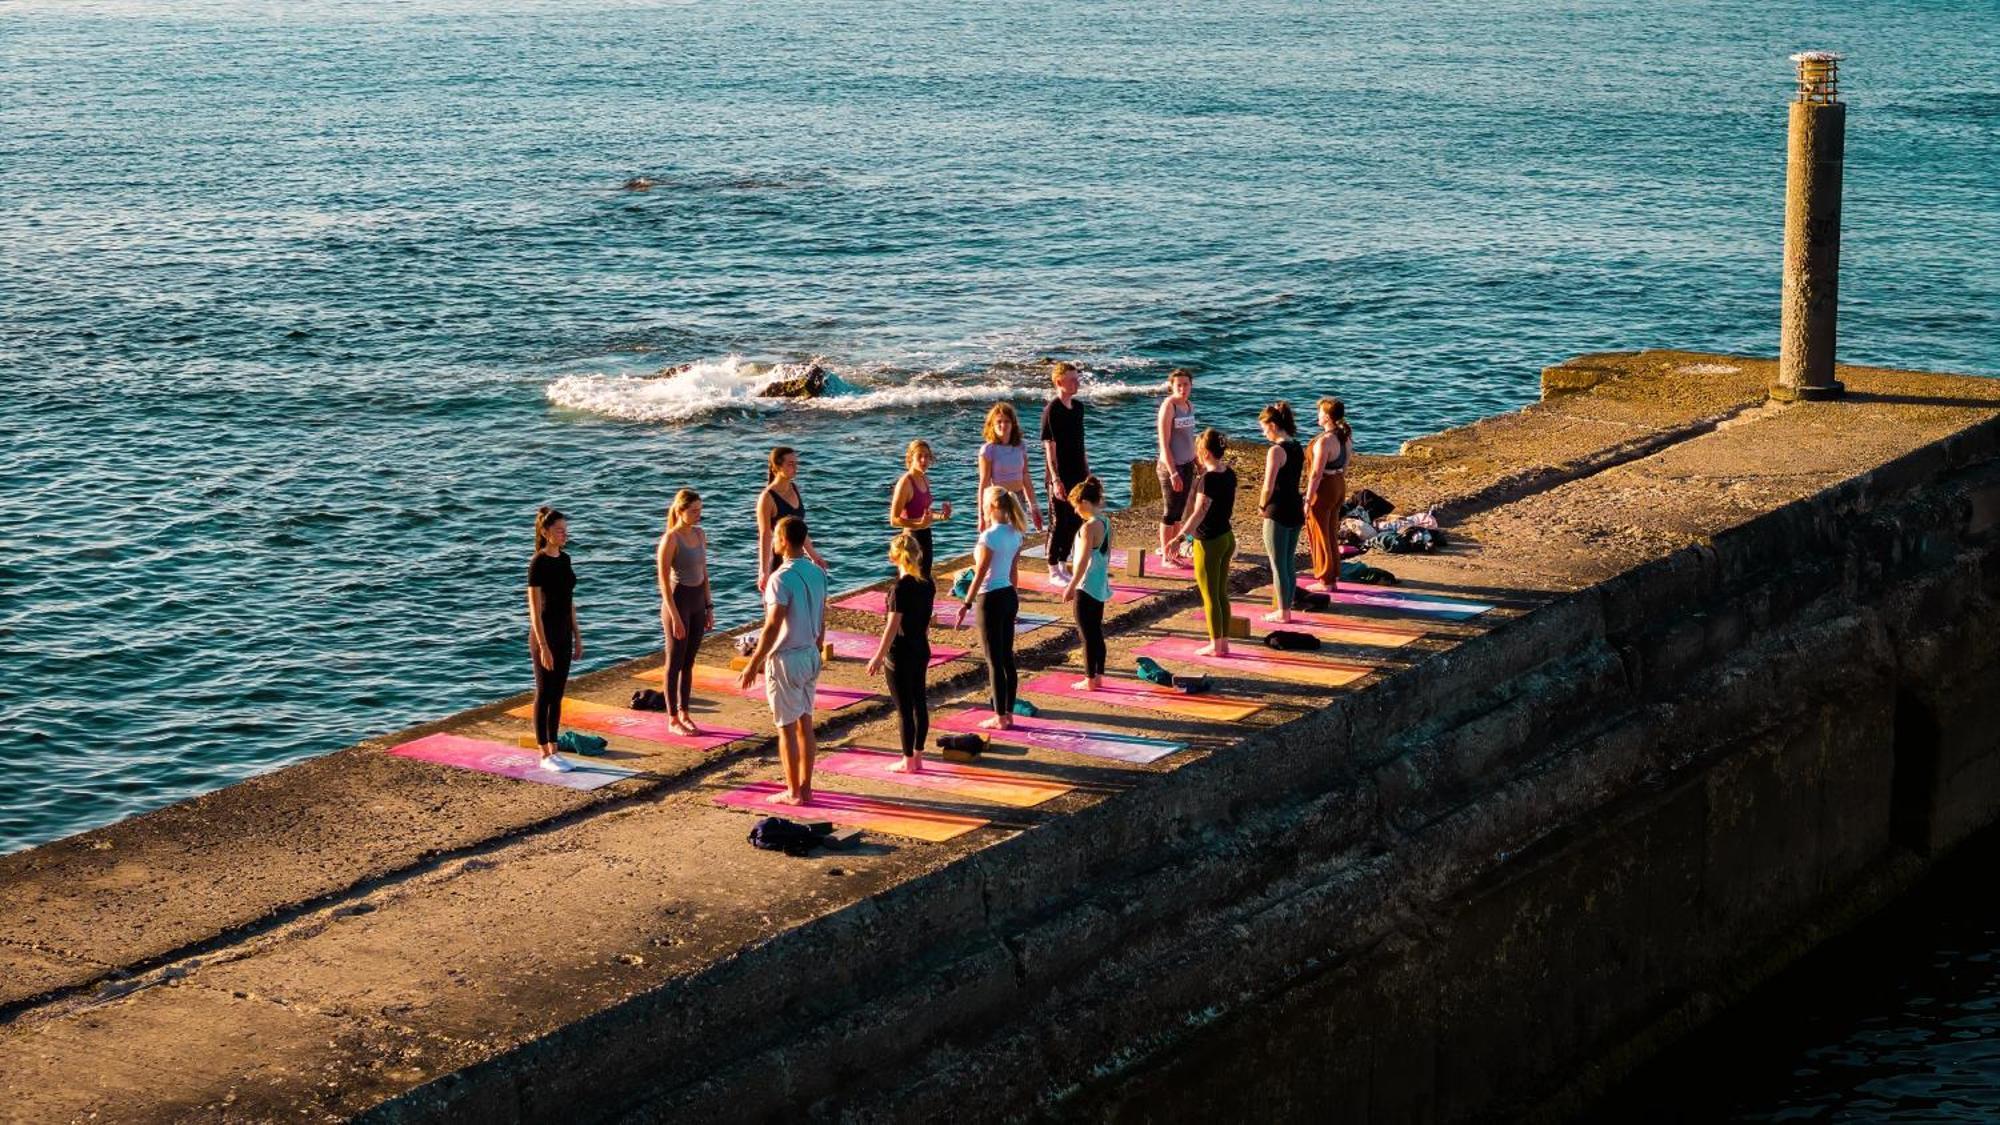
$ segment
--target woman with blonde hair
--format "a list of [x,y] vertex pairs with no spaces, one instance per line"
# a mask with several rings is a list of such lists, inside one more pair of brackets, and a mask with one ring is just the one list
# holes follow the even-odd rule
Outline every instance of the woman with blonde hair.
[[665,641],[663,685],[669,728],[689,736],[700,733],[691,715],[692,677],[696,656],[713,614],[708,578],[706,534],[701,526],[702,498],[691,489],[678,490],[667,515],[667,527],[656,548],[656,573],[661,599],[661,619]]
[[890,525],[911,533],[920,551],[920,576],[928,582],[933,576],[934,545],[932,529],[935,522],[951,519],[952,507],[949,501],[934,505],[928,472],[935,459],[930,444],[920,438],[907,444],[905,460],[906,472],[899,478],[892,492],[889,516]]
[[927,561],[914,532],[906,529],[893,538],[887,552],[899,575],[889,594],[887,619],[877,649],[866,667],[870,676],[887,671],[887,688],[898,715],[902,762],[890,768],[905,772],[922,772],[921,755],[929,724],[926,676],[931,654],[928,635],[936,589],[929,575],[920,572]]
[[1309,451],[1305,501],[1308,513],[1306,527],[1314,574],[1329,593],[1337,587],[1341,559],[1338,534],[1346,491],[1345,471],[1352,451],[1352,430],[1345,418],[1344,404],[1337,398],[1322,398],[1317,405],[1318,421],[1322,431],[1312,442]]
[[980,535],[974,552],[975,566],[969,592],[958,609],[955,627],[962,627],[967,612],[977,598],[980,607],[979,626],[982,651],[987,662],[993,715],[981,725],[1004,730],[1013,726],[1013,707],[1018,691],[1018,672],[1015,661],[1014,636],[1019,607],[1018,586],[1019,553],[1025,540],[1022,511],[1016,495],[999,486],[991,486],[982,494],[985,529]]
[[[1011,404],[1002,402],[994,405],[986,416],[983,431],[984,443],[979,450],[979,493],[983,498],[990,487],[998,487],[1016,496],[1019,509],[1031,515],[1037,534],[1043,530],[1043,521],[1028,468],[1028,457],[1017,412]],[[986,506],[982,503],[979,528],[982,532],[988,527]]]
[[1230,562],[1235,550],[1232,521],[1237,485],[1235,471],[1225,462],[1226,440],[1221,432],[1210,427],[1199,436],[1195,449],[1201,477],[1192,490],[1188,514],[1179,529],[1178,539],[1192,543],[1192,562],[1203,607],[1210,643],[1196,651],[1202,655],[1225,656],[1229,653],[1228,630],[1231,614],[1228,583]]

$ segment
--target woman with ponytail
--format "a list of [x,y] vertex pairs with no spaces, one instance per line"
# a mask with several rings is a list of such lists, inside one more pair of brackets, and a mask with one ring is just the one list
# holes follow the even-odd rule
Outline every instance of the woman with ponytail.
[[[756,510],[758,533],[759,564],[757,586],[760,593],[765,590],[770,575],[783,564],[774,533],[779,522],[788,517],[796,517],[804,524],[806,505],[795,481],[800,461],[797,451],[790,447],[780,446],[772,449],[767,460],[767,484],[759,496]],[[830,569],[807,538],[804,555],[823,570]]]
[[536,550],[528,569],[528,601],[531,650],[535,676],[534,721],[536,742],[541,752],[541,767],[556,772],[568,772],[573,766],[557,752],[564,691],[572,662],[583,657],[584,649],[574,605],[576,578],[569,556],[564,551],[567,541],[567,523],[564,514],[547,505],[538,509],[535,524]]
[[929,729],[927,673],[931,657],[929,630],[936,590],[930,575],[924,572],[928,562],[927,554],[913,530],[903,530],[892,539],[888,551],[889,560],[897,567],[898,577],[889,594],[887,619],[876,650],[865,668],[870,676],[886,672],[889,693],[898,715],[902,761],[890,769],[913,773],[922,771],[921,751]]
[[1265,616],[1265,620],[1288,624],[1296,588],[1296,559],[1298,539],[1306,517],[1300,487],[1305,458],[1297,436],[1296,420],[1289,404],[1281,400],[1266,407],[1260,415],[1260,423],[1269,445],[1260,501],[1263,543],[1273,576],[1273,611]]
[[1179,540],[1192,543],[1192,562],[1204,612],[1210,643],[1197,651],[1200,655],[1227,656],[1229,652],[1228,629],[1231,617],[1230,592],[1228,586],[1230,563],[1236,547],[1232,524],[1237,485],[1236,475],[1225,459],[1226,443],[1223,433],[1210,427],[1200,435],[1195,448],[1200,475],[1192,491],[1189,510],[1179,529]]
[[707,568],[707,539],[701,524],[702,500],[694,490],[680,489],[667,513],[667,525],[656,549],[656,571],[661,599],[661,620],[665,637],[664,692],[669,728],[689,737],[699,732],[690,712],[693,668],[700,645],[713,615]]
[[962,627],[968,611],[977,598],[981,645],[988,669],[993,715],[981,725],[1004,730],[1013,726],[1013,709],[1018,690],[1018,672],[1014,653],[1015,627],[1019,611],[1018,578],[1019,554],[1025,540],[1023,508],[1017,494],[996,484],[984,489],[981,514],[985,524],[974,551],[975,568],[969,591],[957,612],[955,627]]
[[1346,491],[1345,471],[1352,451],[1351,429],[1345,418],[1344,404],[1337,398],[1325,398],[1318,401],[1318,419],[1322,432],[1311,444],[1306,488],[1307,530],[1314,574],[1329,593],[1337,587],[1341,559],[1338,534]]

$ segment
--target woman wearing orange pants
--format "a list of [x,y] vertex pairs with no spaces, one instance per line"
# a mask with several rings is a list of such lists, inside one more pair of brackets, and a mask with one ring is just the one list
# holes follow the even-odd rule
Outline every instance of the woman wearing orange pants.
[[1306,500],[1308,509],[1306,523],[1313,573],[1329,592],[1336,588],[1340,565],[1338,533],[1346,494],[1345,473],[1352,447],[1351,429],[1345,419],[1344,404],[1338,398],[1325,398],[1318,401],[1318,420],[1323,432],[1311,442],[1307,473]]

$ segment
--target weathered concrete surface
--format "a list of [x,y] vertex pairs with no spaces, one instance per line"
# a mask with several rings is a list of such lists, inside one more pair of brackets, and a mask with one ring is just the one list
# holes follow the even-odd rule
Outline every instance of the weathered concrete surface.
[[[1560,1109],[1825,930],[1904,883],[1931,854],[1992,820],[2000,795],[1995,527],[2000,520],[2000,384],[1844,367],[1846,401],[1763,406],[1771,362],[1651,351],[1563,366],[1594,369],[1543,404],[1361,461],[1355,483],[1455,514],[1462,547],[1440,557],[1384,560],[1412,587],[1495,600],[1502,610],[1403,649],[1335,652],[1378,671],[1339,693],[1244,679],[1276,705],[1241,725],[1189,724],[1061,701],[1056,710],[1184,733],[1198,748],[1142,769],[1035,751],[1004,760],[1085,784],[1036,810],[981,810],[996,826],[936,847],[886,838],[863,853],[799,861],[754,852],[741,843],[748,819],[708,804],[716,789],[776,773],[761,742],[708,758],[627,742],[615,748],[655,774],[585,796],[387,758],[372,744],[0,863],[0,1119],[756,1119],[781,1113],[863,1120],[1237,1117],[1453,1120],[1538,1104]],[[1192,603],[1184,591],[1115,610],[1114,663]],[[845,716],[829,730],[882,746],[891,738],[878,709]],[[513,737],[499,705],[440,725]],[[634,683],[618,668],[584,682],[585,696],[619,700]],[[1065,655],[1066,630],[1033,635],[1029,666]],[[965,660],[940,671],[947,692],[980,676]],[[757,709],[731,701],[716,716],[756,730]]]

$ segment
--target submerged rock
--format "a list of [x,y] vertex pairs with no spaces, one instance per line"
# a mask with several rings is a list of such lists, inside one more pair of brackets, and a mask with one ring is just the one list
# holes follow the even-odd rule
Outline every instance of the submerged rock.
[[[822,397],[828,393],[830,376],[824,367],[814,361],[803,364],[774,364],[760,372],[768,379],[755,393],[755,397],[770,398],[808,399]],[[686,363],[663,369],[656,378],[670,378],[684,374],[694,367],[694,363]]]

